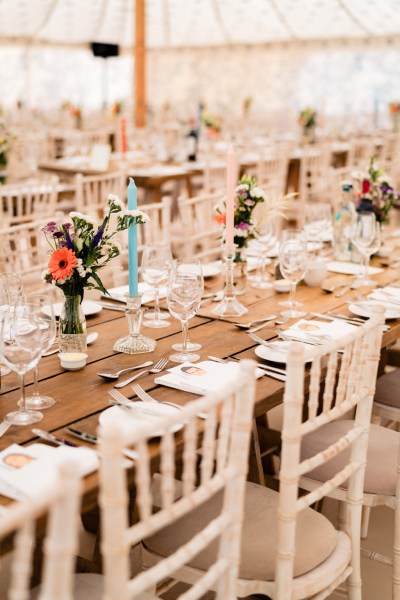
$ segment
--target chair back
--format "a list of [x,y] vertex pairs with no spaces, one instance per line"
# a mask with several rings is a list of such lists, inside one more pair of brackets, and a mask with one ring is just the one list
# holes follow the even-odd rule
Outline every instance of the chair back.
[[75,179],[76,189],[76,194],[75,203],[78,211],[92,216],[100,221],[104,218],[104,207],[106,206],[108,195],[113,194],[118,195],[124,202],[126,198],[126,174],[123,170],[115,172],[90,176],[84,176],[81,174],[77,174]]
[[283,155],[265,156],[261,157],[257,165],[257,181],[259,186],[268,185],[273,185],[279,190],[279,194],[284,194],[285,192],[288,166],[288,156],[281,154]]
[[50,180],[41,182],[4,185],[0,186],[0,222],[2,227],[30,222],[42,218],[50,218],[55,216],[58,191],[58,178],[53,176]]
[[13,549],[10,573],[10,581],[7,598],[11,600],[30,598],[30,582],[33,569],[32,565],[36,538],[36,526],[42,527],[42,517],[47,515],[47,523],[43,546],[44,560],[42,569],[41,584],[38,600],[52,600],[56,598],[64,600],[73,600],[73,584],[78,538],[78,516],[80,512],[80,481],[75,462],[66,461],[59,467],[59,474],[52,487],[30,496],[26,501],[20,501],[10,506],[0,516],[0,544],[5,546],[10,541],[13,534]]
[[[349,511],[346,532],[352,543],[352,560],[332,589],[352,572],[352,566],[359,558],[359,548],[363,486],[369,428],[382,336],[383,310],[379,306],[375,315],[353,332],[314,350],[310,372],[306,374],[304,346],[294,343],[290,346],[287,365],[287,381],[285,386],[280,479],[280,496],[277,517],[279,522],[276,567],[276,598],[292,598],[293,568],[296,545],[295,541],[296,523],[299,513],[349,480],[347,494]],[[323,450],[307,456],[306,460],[301,459],[302,439],[328,424],[345,418],[351,410],[355,415],[348,428],[338,436],[336,441]],[[298,493],[300,477],[323,465],[343,451],[348,453],[344,466],[333,476],[299,498]],[[309,401],[305,401],[304,384],[305,376],[309,382]],[[310,589],[307,596],[313,596],[314,590]]]
[[218,193],[208,194],[187,198],[179,198],[178,202],[179,216],[181,228],[181,236],[177,253],[180,257],[187,258],[207,258],[212,259],[219,258],[221,253],[221,229],[214,219],[214,211],[215,205],[219,203],[223,196],[223,192]]
[[308,147],[304,147],[301,159],[300,168],[299,195],[301,203],[303,204],[309,201],[324,201],[323,195],[326,194],[327,184],[327,179],[330,162],[330,150],[328,145],[322,143],[317,145]]
[[[194,584],[189,594],[185,593],[180,598],[199,599],[210,589],[217,589],[217,600],[236,600],[235,585],[238,570],[241,528],[243,512],[244,493],[255,386],[254,365],[253,361],[243,361],[238,376],[228,383],[223,392],[210,394],[185,405],[182,410],[157,421],[140,421],[139,428],[124,431],[117,423],[103,424],[100,430],[101,447],[100,488],[100,500],[103,543],[102,547],[106,597],[121,600],[136,597],[147,590],[153,592],[158,584],[190,562],[192,558],[219,539],[218,550],[214,563],[205,575]],[[223,496],[218,516],[213,516],[201,532],[182,544],[177,551],[130,579],[129,572],[129,555],[131,547],[200,507],[218,494]],[[135,467],[136,498],[139,520],[134,525],[128,526],[127,471],[123,468],[122,449],[127,442],[136,450],[137,456]],[[151,459],[153,452],[151,439],[155,436],[160,438],[160,462],[159,489],[161,501],[157,510],[152,483]],[[177,457],[182,461],[182,482],[174,480]],[[183,424],[182,429],[174,435],[177,423]],[[176,483],[181,483],[180,493],[176,494]]]
[[218,160],[213,161],[208,161],[206,165],[204,170],[203,181],[203,193],[207,194],[214,193],[220,190],[224,190],[226,186],[226,163]]
[[346,163],[348,167],[357,168],[367,172],[367,168],[368,169],[371,157],[374,153],[374,147],[373,143],[371,139],[355,139],[351,141]]
[[22,279],[25,290],[30,290],[39,289],[43,284],[40,278],[41,272],[47,268],[49,257],[49,247],[41,230],[42,227],[47,224],[48,220],[43,220],[25,224],[8,227],[0,230],[0,272],[12,272],[18,274]]

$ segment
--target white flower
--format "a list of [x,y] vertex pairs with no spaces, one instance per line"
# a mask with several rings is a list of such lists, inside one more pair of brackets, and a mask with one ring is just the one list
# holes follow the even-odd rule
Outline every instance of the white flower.
[[127,209],[123,212],[124,216],[140,218],[142,222],[146,222],[150,220],[147,214],[142,211],[138,209]]
[[89,215],[85,215],[79,212],[70,212],[70,216],[72,219],[75,218],[82,220],[89,224],[91,224],[96,230],[98,227],[98,222],[94,218]]
[[121,208],[121,210],[125,210],[125,206],[121,199],[120,199],[118,195],[114,194],[109,194],[108,197],[108,201],[111,205],[111,203]]
[[46,282],[46,278],[49,273],[49,271],[47,270],[43,270],[41,273],[40,278],[41,280]]
[[242,191],[247,191],[249,189],[249,185],[247,184],[239,184],[236,188],[236,192],[239,193]]
[[121,254],[123,250],[122,251],[122,246],[119,242],[115,241],[113,241],[111,245],[115,248],[116,248],[119,253]]
[[253,198],[264,198],[265,196],[264,190],[261,188],[257,186],[254,187],[254,188],[250,190],[250,196]]

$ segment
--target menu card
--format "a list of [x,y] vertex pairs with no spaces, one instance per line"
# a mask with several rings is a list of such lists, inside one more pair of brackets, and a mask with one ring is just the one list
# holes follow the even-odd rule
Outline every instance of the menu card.
[[23,500],[54,485],[58,475],[58,467],[61,461],[66,459],[75,461],[80,476],[84,476],[98,469],[98,458],[95,451],[85,447],[74,448],[66,446],[60,446],[56,448],[43,444],[38,443],[25,447],[14,444],[0,452],[0,494],[16,500]]
[[[240,369],[239,363],[234,362],[220,363],[212,361],[202,361],[194,364],[189,362],[183,363],[178,366],[168,369],[168,373],[154,379],[155,383],[196,394],[200,395],[204,395],[208,393],[223,390],[228,383],[237,375]],[[256,378],[263,376],[266,373],[261,369],[256,368]]]

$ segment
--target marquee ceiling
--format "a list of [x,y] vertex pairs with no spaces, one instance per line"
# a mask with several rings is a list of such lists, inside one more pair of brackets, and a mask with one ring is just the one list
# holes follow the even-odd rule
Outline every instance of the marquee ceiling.
[[[220,46],[230,44],[260,44],[291,41],[365,39],[400,38],[400,0],[147,0],[147,45],[153,48],[172,48],[194,46]],[[126,48],[131,47],[134,41],[134,0],[0,0],[0,41],[4,43],[44,43],[70,45],[84,45],[91,41],[114,43]]]

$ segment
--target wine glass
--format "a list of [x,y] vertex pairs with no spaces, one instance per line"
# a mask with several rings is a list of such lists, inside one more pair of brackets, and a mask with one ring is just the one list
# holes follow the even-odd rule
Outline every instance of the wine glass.
[[360,278],[362,286],[376,286],[376,282],[368,278],[368,271],[370,256],[378,250],[381,244],[381,231],[379,221],[378,223],[374,212],[362,212],[357,214],[352,225],[352,240],[355,245],[363,257],[364,261],[364,266],[363,273]]
[[15,311],[10,311],[3,317],[0,338],[0,354],[6,365],[19,375],[20,379],[21,393],[21,400],[19,404],[19,410],[6,414],[5,420],[15,425],[27,425],[39,421],[44,417],[41,412],[26,409],[25,386],[25,373],[36,365],[40,358],[42,351],[42,335],[39,322],[36,318],[35,312],[27,303],[21,302],[16,307]]
[[[0,274],[0,318],[4,318],[4,317],[8,312],[10,307],[9,304],[9,298],[5,279],[4,274]],[[7,375],[11,372],[11,369],[1,363],[0,368],[0,377]]]
[[[46,295],[35,294],[27,297],[26,303],[31,307],[33,313],[37,319],[42,337],[42,354],[48,350],[53,345],[56,335],[56,321],[52,304]],[[51,407],[55,402],[54,398],[40,394],[39,390],[38,373],[38,364],[35,365],[34,372],[34,379],[33,392],[32,396],[26,398],[26,407],[29,409],[43,409]]]
[[265,270],[267,256],[269,251],[275,246],[278,236],[278,231],[276,219],[272,219],[266,220],[258,227],[258,232],[256,235],[256,242],[255,246],[258,252],[259,265],[257,270],[257,274],[250,286],[259,289],[268,289],[273,287],[272,283],[268,281],[269,277]]
[[290,299],[289,310],[281,312],[283,316],[291,318],[304,316],[305,313],[297,310],[295,299],[296,284],[304,277],[307,269],[307,245],[305,236],[303,232],[294,230],[286,230],[282,241],[280,245],[279,258],[280,269],[284,278],[290,281],[291,285],[290,290]]
[[323,233],[331,228],[331,204],[315,202],[317,203],[309,203],[305,205],[305,214],[304,231],[306,232],[307,238],[315,243],[315,253],[318,257],[318,252],[322,245],[321,240]]
[[174,362],[193,362],[199,360],[200,356],[196,354],[190,353],[187,344],[188,320],[196,315],[200,304],[201,296],[203,292],[203,278],[201,265],[200,261],[196,259],[190,260],[181,259],[174,261],[173,267],[169,281],[167,300],[169,310],[172,316],[181,321],[183,338],[182,351],[170,356],[170,360]]
[[144,326],[152,328],[162,328],[170,326],[170,322],[163,319],[168,318],[168,313],[161,313],[159,305],[159,287],[167,284],[172,262],[172,257],[169,245],[164,243],[147,244],[144,248],[142,256],[142,276],[144,281],[154,287],[155,297],[154,312],[145,312],[145,318],[143,322]]

